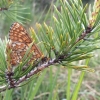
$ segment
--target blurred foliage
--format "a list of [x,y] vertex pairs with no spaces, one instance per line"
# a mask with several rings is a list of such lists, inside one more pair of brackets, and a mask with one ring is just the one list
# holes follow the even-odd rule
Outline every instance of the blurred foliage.
[[84,4],[93,2],[95,0],[82,0]]
[[[23,9],[23,13],[20,13],[19,16],[22,16],[27,18],[31,20],[32,21],[28,21],[24,20],[24,22],[26,23],[25,27],[26,25],[27,29],[31,26],[35,24],[37,22],[43,22],[45,18],[46,14],[48,11],[50,7],[50,5],[53,10],[53,7],[51,5],[53,4],[51,3],[56,3],[57,0],[27,0],[29,1],[25,0],[19,0],[18,2],[21,4],[19,5],[23,5],[21,6],[28,8],[24,10]],[[0,37],[3,37],[3,39],[5,35],[8,34],[9,29],[10,25],[14,22],[9,19],[9,18],[2,16],[1,15],[0,22]],[[93,2],[93,0],[83,0],[83,2],[84,4],[90,2],[90,1]],[[28,12],[30,14],[25,15],[24,12]],[[50,16],[51,16],[49,13],[48,19],[49,17],[48,22],[50,20]],[[14,0],[10,0],[8,1],[12,1]],[[56,6],[59,5],[58,3]],[[59,9],[59,6],[58,7]],[[4,30],[6,31],[3,31]]]
[[[17,0],[9,0],[9,2],[13,2],[14,3],[15,1],[15,5],[13,5],[12,12],[12,13],[16,13],[16,16],[18,13],[18,17],[22,18],[21,17],[24,19],[21,21],[25,22],[25,27],[26,25],[27,29],[31,26],[29,25],[33,25],[37,22],[43,22],[44,18],[45,20],[46,13],[47,13],[52,2],[52,0],[27,0],[29,1],[25,0],[20,0],[17,2]],[[16,21],[13,19],[13,14],[12,17],[10,15],[8,19],[8,16],[2,16],[3,13],[9,13],[8,9],[7,11],[1,11],[0,14],[1,12],[0,16],[1,14],[0,25],[0,36],[3,37],[7,34],[8,34],[9,28],[12,23]],[[11,7],[9,8],[7,4],[5,5],[2,6],[2,4],[0,7],[5,7],[6,9],[6,7],[10,9],[11,9]],[[17,4],[18,3],[20,6],[17,7],[16,3]],[[13,10],[16,9],[16,12]],[[17,22],[19,21],[17,20],[16,20]],[[30,20],[27,20],[28,19]]]

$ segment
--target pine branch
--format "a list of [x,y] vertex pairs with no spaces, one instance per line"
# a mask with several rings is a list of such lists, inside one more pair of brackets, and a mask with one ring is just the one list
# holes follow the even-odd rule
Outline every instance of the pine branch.
[[[70,56],[70,54],[68,55],[69,54],[65,55],[67,54],[62,54],[61,56],[60,54],[58,58],[51,59],[53,60],[46,61],[46,62],[41,64],[42,61],[39,62],[41,63],[37,64],[39,65],[34,68],[36,69],[31,70],[28,74],[21,77],[20,78],[20,79],[16,81],[16,80],[12,78],[14,74],[13,72],[8,72],[10,71],[6,72],[6,77],[8,81],[9,85],[8,87],[3,87],[0,92],[5,91],[7,89],[15,88],[19,87],[20,83],[21,83],[27,80],[34,75],[37,74],[42,71],[46,68],[50,67],[49,66],[58,64],[64,60],[66,58],[68,57],[66,56]],[[88,34],[89,34],[91,30],[90,28],[87,28],[84,33],[83,32],[80,38],[79,36],[79,39],[74,43],[76,43],[82,39],[84,39],[87,33]]]
[[0,8],[0,11],[8,10],[8,8],[4,7],[6,8]]
[[[29,8],[24,7],[24,5],[21,5],[21,3],[19,3],[21,1],[13,0],[13,1],[11,0],[10,2],[9,0],[2,0],[0,1],[0,11],[2,16],[7,16],[5,18],[7,18],[10,19],[11,21],[16,21],[22,23],[23,22],[24,23],[23,20],[27,20],[30,21],[30,19],[26,17],[26,15],[30,15],[30,13],[29,12],[26,12],[26,10],[29,10]],[[3,13],[2,12],[3,12]],[[25,16],[25,17],[24,17]],[[4,18],[4,17],[3,17]]]
[[86,35],[89,35],[87,34],[91,33],[92,29],[92,27],[87,26],[86,30],[84,31],[76,42],[76,43],[83,39],[85,39]]
[[[41,63],[37,64],[39,65],[34,68],[36,69],[31,70],[28,74],[21,77],[20,78],[18,81],[15,81],[12,77],[14,73],[12,72],[8,72],[10,71],[6,72],[6,77],[8,81],[9,84],[8,89],[15,88],[19,87],[20,83],[21,83],[29,79],[31,78],[29,77],[31,77],[36,74],[37,74],[42,71],[46,68],[50,67],[49,66],[58,64],[64,60],[66,58],[68,57],[66,56],[70,56],[70,54],[68,55],[69,54],[65,55],[67,54],[63,54],[61,55],[57,58],[51,59],[53,60],[46,61],[46,62],[41,64],[42,61],[39,62]],[[79,36],[79,39],[74,43],[76,43],[82,39],[84,39],[87,33],[88,35],[91,31],[91,28],[87,28],[84,33],[83,32],[80,38]],[[2,90],[3,91],[7,90],[6,89],[5,86]]]

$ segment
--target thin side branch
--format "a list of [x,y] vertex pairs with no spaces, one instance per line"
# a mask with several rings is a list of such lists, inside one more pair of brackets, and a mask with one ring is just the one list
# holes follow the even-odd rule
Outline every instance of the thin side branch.
[[85,38],[87,35],[88,34],[92,31],[92,28],[91,27],[87,27],[85,31],[86,32],[83,32],[79,38],[76,42],[76,43]]
[[9,9],[5,7],[4,8],[0,8],[0,11],[7,10]]

